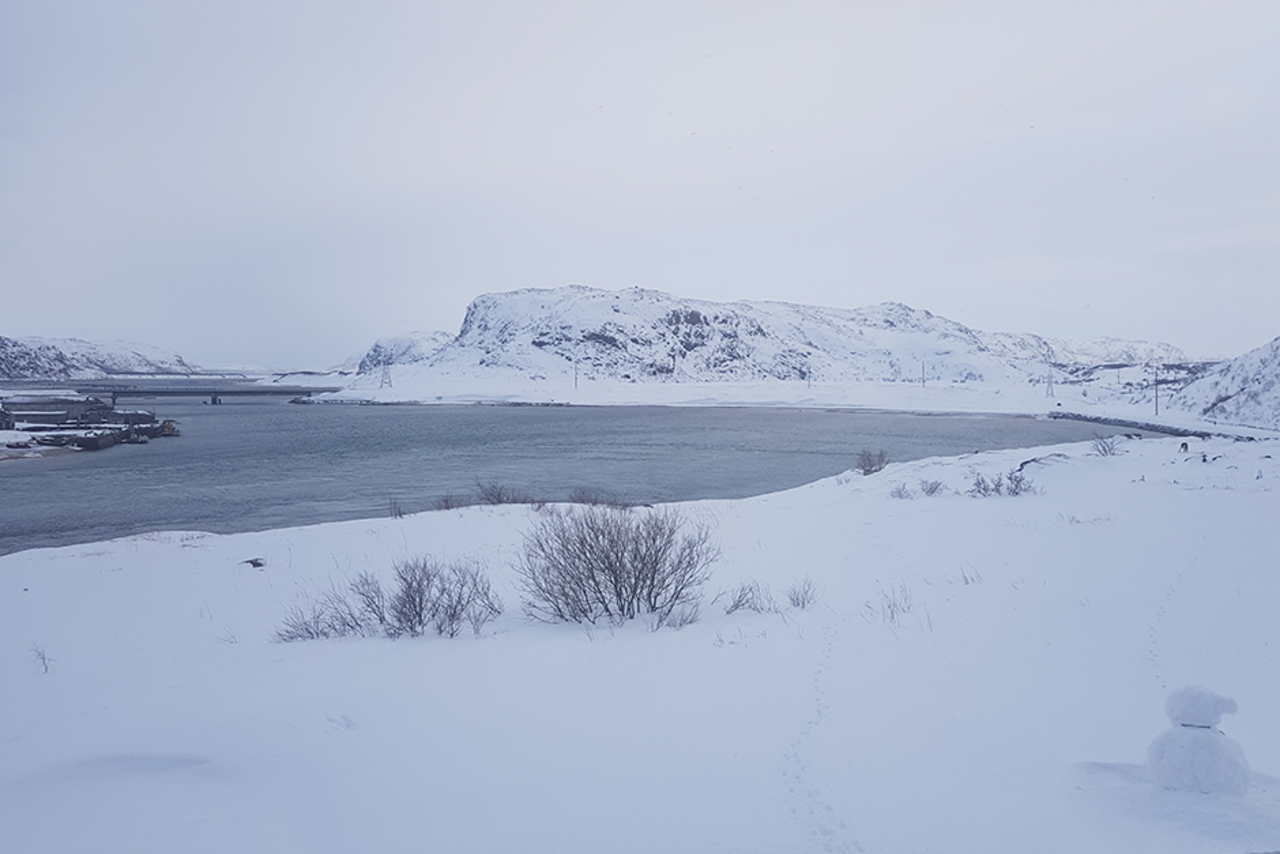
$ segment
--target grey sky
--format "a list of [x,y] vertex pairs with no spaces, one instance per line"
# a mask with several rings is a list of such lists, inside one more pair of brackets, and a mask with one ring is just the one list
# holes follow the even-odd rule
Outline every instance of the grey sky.
[[1169,340],[1196,355],[1234,355],[1280,336],[1280,3],[1270,2],[423,3],[103,2],[0,0],[0,334],[135,339],[176,350],[197,363],[323,367],[364,350],[376,337],[414,329],[457,329],[467,303],[480,292],[580,283],[609,289],[638,285],[711,300],[774,299],[849,307],[895,299],[983,329]]

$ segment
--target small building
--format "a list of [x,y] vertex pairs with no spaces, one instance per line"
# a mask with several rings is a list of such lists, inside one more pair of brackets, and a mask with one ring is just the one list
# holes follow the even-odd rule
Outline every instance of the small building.
[[112,421],[113,407],[95,396],[59,394],[22,394],[5,397],[2,404],[3,408],[15,422],[47,426],[92,425],[106,423]]

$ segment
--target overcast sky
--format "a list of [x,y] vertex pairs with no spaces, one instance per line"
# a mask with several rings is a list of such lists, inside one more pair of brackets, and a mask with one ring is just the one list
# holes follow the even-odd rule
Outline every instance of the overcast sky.
[[895,299],[979,328],[1078,338],[1106,335],[1169,341],[1196,356],[1237,355],[1280,334],[1280,2],[1175,2],[632,2],[139,2],[0,0],[0,334],[134,339],[177,351],[198,364],[324,367],[364,351],[375,338],[415,329],[456,331],[471,298],[485,292],[576,283],[611,289],[637,285],[712,300],[773,299],[850,308]]

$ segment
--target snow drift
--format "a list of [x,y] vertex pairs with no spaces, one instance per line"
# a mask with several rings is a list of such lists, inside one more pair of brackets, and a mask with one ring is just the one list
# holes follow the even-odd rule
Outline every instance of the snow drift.
[[[893,464],[875,475],[845,474],[780,494],[682,505],[681,512],[712,524],[720,550],[698,621],[676,632],[633,619],[620,627],[549,624],[522,619],[516,572],[524,535],[544,517],[534,506],[489,506],[238,535],[169,532],[0,556],[0,836],[8,850],[54,852],[353,851],[694,852],[900,852],[1237,854],[1280,850],[1280,680],[1275,679],[1280,574],[1265,570],[1280,512],[1280,456],[1273,443],[1193,439],[1194,455],[1172,438],[1122,441],[1119,454],[1100,456],[1087,443]],[[421,554],[483,562],[507,608],[475,638],[354,638],[282,644],[271,640],[291,606],[367,571],[387,579],[399,560]],[[1171,686],[1210,683],[1240,700],[1231,735],[1247,746],[1253,770],[1243,796],[1156,786],[1143,756]],[[978,472],[990,476],[1021,466],[1038,491],[1015,497],[965,495]],[[760,608],[727,612],[725,591],[758,584]],[[818,595],[809,609],[790,606],[785,591],[807,577]]]

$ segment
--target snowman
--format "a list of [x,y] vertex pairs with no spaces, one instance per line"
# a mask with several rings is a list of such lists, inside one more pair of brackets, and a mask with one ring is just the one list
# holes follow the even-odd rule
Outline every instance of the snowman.
[[1237,712],[1237,702],[1197,686],[1191,686],[1173,692],[1167,699],[1166,711],[1173,725],[1156,738],[1148,747],[1148,762],[1154,783],[1164,788],[1244,796],[1249,789],[1250,768],[1239,744],[1225,736],[1217,727],[1223,714]]

